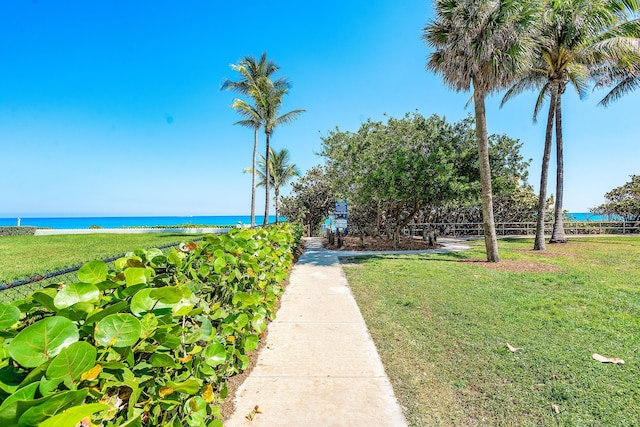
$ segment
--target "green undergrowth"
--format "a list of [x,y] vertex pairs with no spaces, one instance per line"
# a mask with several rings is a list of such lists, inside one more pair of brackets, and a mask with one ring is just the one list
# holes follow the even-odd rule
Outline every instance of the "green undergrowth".
[[94,259],[103,259],[127,252],[135,248],[148,248],[195,238],[192,234],[168,233],[146,233],[142,234],[95,234],[32,236],[8,236],[0,238],[0,282],[7,282],[26,277],[71,266],[82,264]]
[[0,426],[11,426],[105,426],[192,426],[221,427],[222,421],[219,405],[226,396],[226,379],[246,369],[249,363],[248,353],[256,348],[269,320],[274,318],[278,298],[282,292],[282,284],[288,275],[301,234],[298,228],[285,224],[268,228],[233,230],[225,235],[207,235],[202,242],[183,244],[167,254],[157,249],[137,250],[117,260],[112,270],[101,261],[88,262],[78,272],[77,282],[51,286],[34,292],[26,299],[10,304],[0,304]]
[[[640,237],[572,239],[565,245],[549,245],[547,252],[533,252],[531,240],[500,240],[501,269],[491,269],[483,262],[459,262],[467,258],[484,259],[483,242],[472,242],[472,251],[449,254],[417,256],[387,256],[352,259],[345,268],[348,279],[398,397],[411,426],[503,425],[626,426],[640,424],[640,349],[638,345],[640,333]],[[595,354],[623,359],[625,364],[600,363],[591,357]],[[506,344],[522,349],[511,353]]]
[[36,231],[36,227],[26,227],[4,226],[0,226],[0,237],[13,236],[34,235],[35,231]]

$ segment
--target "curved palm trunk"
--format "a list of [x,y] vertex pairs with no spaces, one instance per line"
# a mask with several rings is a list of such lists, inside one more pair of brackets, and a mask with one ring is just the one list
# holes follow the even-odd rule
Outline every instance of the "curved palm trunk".
[[479,93],[478,89],[474,89],[474,104],[476,123],[476,136],[478,148],[482,193],[482,207],[484,231],[485,243],[487,258],[487,262],[499,262],[499,257],[493,212],[492,195],[491,176],[488,147],[488,139],[484,99],[484,94]]
[[255,227],[256,224],[255,219],[255,208],[256,186],[256,172],[257,158],[258,136],[258,129],[257,126],[254,130],[254,144],[253,151],[252,174],[252,183],[251,206],[251,227]]
[[563,148],[562,125],[561,96],[561,90],[559,90],[556,103],[555,120],[556,131],[557,165],[556,194],[554,220],[552,235],[548,243],[566,243],[567,239],[565,233],[563,223],[563,184],[564,180],[563,175]]
[[263,226],[265,226],[268,224],[269,210],[269,206],[270,202],[269,198],[270,192],[270,176],[271,172],[268,166],[270,163],[270,132],[265,130],[266,139],[266,143],[265,170],[266,174],[265,179],[265,194],[266,192],[265,201],[265,209],[264,213]]
[[546,250],[546,245],[544,239],[546,196],[547,188],[549,163],[550,159],[553,128],[553,122],[555,114],[555,109],[558,92],[558,84],[554,83],[551,89],[551,96],[545,136],[545,142],[542,163],[537,215],[536,234],[534,245],[534,250]]

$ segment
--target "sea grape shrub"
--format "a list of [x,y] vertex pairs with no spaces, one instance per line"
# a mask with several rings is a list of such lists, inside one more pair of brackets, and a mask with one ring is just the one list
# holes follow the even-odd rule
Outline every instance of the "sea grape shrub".
[[11,304],[0,304],[0,425],[5,426],[122,426],[222,426],[219,403],[226,397],[226,379],[248,367],[248,353],[256,348],[269,320],[274,318],[277,300],[289,271],[302,231],[286,223],[278,226],[256,229],[235,229],[223,236],[207,236],[200,244],[187,243],[166,254],[157,249],[137,250],[116,261],[111,269],[101,261],[91,261],[78,271],[78,283],[54,285],[35,291],[25,299]]
[[36,231],[37,227],[31,226],[23,226],[19,227],[13,226],[2,226],[0,229],[0,236],[13,236],[30,235],[34,235]]

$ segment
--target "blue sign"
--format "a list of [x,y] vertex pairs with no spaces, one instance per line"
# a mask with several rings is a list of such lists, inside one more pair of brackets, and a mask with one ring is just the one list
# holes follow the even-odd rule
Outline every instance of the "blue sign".
[[335,204],[335,212],[336,216],[345,216],[345,218],[348,214],[348,207],[346,199],[345,201],[336,201]]

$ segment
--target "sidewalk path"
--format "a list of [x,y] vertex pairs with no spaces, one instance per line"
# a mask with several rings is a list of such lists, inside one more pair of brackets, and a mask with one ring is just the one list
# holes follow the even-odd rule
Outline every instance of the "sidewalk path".
[[[382,426],[403,426],[407,425],[384,369],[338,260],[338,256],[364,255],[366,253],[352,253],[324,250],[320,238],[306,239],[305,252],[294,267],[275,320],[270,324],[266,344],[259,356],[256,365],[236,394],[236,411],[224,426],[282,427],[341,426],[357,427]],[[245,417],[258,405],[261,411],[250,421]],[[460,250],[462,246],[449,249]]]

